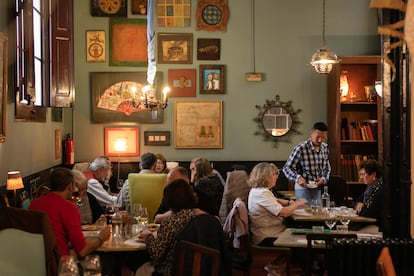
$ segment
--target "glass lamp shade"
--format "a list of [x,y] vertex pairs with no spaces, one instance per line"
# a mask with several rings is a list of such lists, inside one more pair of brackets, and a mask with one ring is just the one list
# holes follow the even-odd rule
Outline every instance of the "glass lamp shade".
[[329,49],[323,47],[320,49],[316,51],[312,56],[311,62],[310,63],[314,68],[316,72],[322,74],[326,74],[330,73],[333,68],[333,65],[339,63],[340,60],[338,58],[336,54]]
[[10,171],[12,172],[8,172],[7,184],[6,189],[9,190],[15,190],[24,188],[24,187],[21,175],[19,171]]

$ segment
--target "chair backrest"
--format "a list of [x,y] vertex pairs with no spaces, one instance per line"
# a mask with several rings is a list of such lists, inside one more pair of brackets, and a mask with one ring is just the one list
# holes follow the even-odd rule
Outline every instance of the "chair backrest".
[[340,176],[336,175],[332,175],[329,177],[328,186],[328,191],[330,195],[330,200],[335,202],[336,206],[339,206],[343,205],[347,206],[348,204],[348,186],[344,178]]
[[233,203],[236,198],[240,198],[243,202],[247,202],[248,196],[250,189],[248,185],[248,175],[246,171],[242,170],[232,171],[227,173],[226,184],[224,187],[224,190],[220,210],[220,217],[223,223],[226,218],[229,212],[232,208]]
[[[205,275],[218,276],[220,268],[220,251],[216,249],[211,248],[198,244],[183,240],[180,240],[178,246],[176,266],[176,271],[175,275],[179,276],[188,275]],[[190,264],[192,270],[186,270],[187,267],[188,269]],[[210,271],[205,271],[206,266]]]
[[0,275],[43,275],[52,276],[57,274],[59,255],[53,230],[49,220],[46,214],[42,212],[15,208],[7,208],[1,205],[0,210]]
[[46,275],[46,265],[44,243],[44,239],[42,234],[35,234],[13,228],[8,228],[0,231],[0,275],[16,276],[27,275],[41,276]]
[[132,207],[132,203],[141,203],[144,208],[145,206],[148,210],[149,221],[152,221],[155,214],[162,200],[164,187],[166,186],[167,182],[166,174],[157,174],[147,173],[143,174],[135,173],[130,173],[128,176],[130,203]]
[[381,250],[380,254],[376,262],[376,266],[377,274],[379,276],[396,276],[396,272],[394,266],[389,250],[389,248],[385,246]]

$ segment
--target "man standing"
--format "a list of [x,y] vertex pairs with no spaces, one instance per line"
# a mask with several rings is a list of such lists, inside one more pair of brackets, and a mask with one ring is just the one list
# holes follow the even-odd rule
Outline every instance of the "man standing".
[[[329,158],[328,144],[325,142],[327,138],[327,127],[325,123],[316,121],[310,134],[310,139],[300,143],[294,147],[288,159],[283,168],[283,172],[287,178],[295,183],[295,193],[296,199],[303,198],[307,199],[309,204],[313,198],[320,201],[321,197],[320,191],[318,187],[328,182],[331,169]],[[314,181],[315,186],[310,185],[310,181]]]

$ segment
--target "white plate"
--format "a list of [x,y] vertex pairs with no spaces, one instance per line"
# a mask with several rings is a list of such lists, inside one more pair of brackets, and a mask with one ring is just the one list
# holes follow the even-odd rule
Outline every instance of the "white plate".
[[308,183],[307,186],[308,188],[313,189],[318,187],[318,185],[314,183]]
[[86,237],[95,237],[99,236],[99,231],[82,231],[85,238]]

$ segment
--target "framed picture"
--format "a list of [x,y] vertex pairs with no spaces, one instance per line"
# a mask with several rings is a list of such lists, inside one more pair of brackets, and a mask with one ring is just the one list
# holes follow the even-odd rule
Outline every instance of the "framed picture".
[[110,42],[109,49],[110,53],[109,58],[109,66],[139,66],[144,67],[148,65],[147,38],[147,24],[145,19],[131,19],[111,18],[109,22],[109,38]]
[[168,69],[168,84],[171,90],[168,97],[196,97],[196,69]]
[[191,0],[183,0],[185,1],[179,0],[181,1],[157,1],[157,20],[158,27],[191,27]]
[[147,15],[147,0],[131,0],[131,14],[136,15]]
[[222,101],[176,101],[174,107],[174,142],[175,148],[222,148]]
[[6,36],[2,33],[0,33],[0,143],[5,142],[6,136],[6,109],[7,99],[8,75],[7,69],[8,67],[8,40]]
[[198,39],[197,40],[197,60],[219,60],[220,58],[221,39],[200,38]]
[[225,80],[225,71],[224,73],[225,65],[200,65],[199,74],[199,78],[200,94],[225,94],[224,84]]
[[103,31],[86,31],[86,50],[87,62],[105,62],[106,51],[105,50],[105,32]]
[[193,44],[193,33],[158,33],[158,64],[192,64]]
[[196,17],[196,31],[203,30],[210,32],[218,31],[225,32],[226,30],[229,14],[227,0],[197,0]]
[[116,128],[105,128],[105,156],[112,157],[117,156],[115,157],[134,156],[139,156],[139,132],[138,128],[122,127],[118,127]]
[[170,131],[144,131],[144,144],[148,146],[169,146],[171,142],[170,135]]
[[91,11],[90,9],[91,16],[112,17],[112,16],[119,17],[127,17],[127,0],[119,0],[115,1],[111,0],[111,1],[90,0],[91,6]]
[[[145,123],[163,123],[163,109],[147,110],[142,110],[134,103],[139,94],[132,91],[133,86],[140,90],[147,82],[147,72],[90,72],[91,83],[92,107],[92,123],[124,122]],[[163,77],[162,72],[157,72],[154,84],[155,94],[157,99],[161,99],[161,92],[163,81]]]

